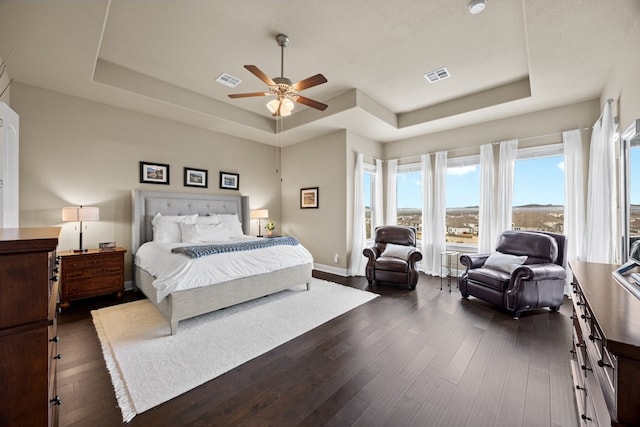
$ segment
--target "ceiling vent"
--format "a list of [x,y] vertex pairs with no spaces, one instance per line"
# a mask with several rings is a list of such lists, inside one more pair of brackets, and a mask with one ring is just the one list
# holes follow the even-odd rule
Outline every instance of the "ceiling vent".
[[427,72],[424,76],[427,80],[430,83],[434,83],[441,80],[451,77],[451,75],[445,66],[437,69]]
[[222,73],[215,81],[219,83],[229,87],[234,88],[243,81],[239,79],[226,73]]

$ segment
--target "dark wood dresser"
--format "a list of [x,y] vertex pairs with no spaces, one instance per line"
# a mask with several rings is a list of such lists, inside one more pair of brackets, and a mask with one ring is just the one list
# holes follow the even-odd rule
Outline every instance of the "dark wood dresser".
[[57,426],[59,398],[56,394],[56,362],[59,357],[57,350],[56,322],[58,289],[56,250],[60,228],[26,228],[0,229],[0,382],[4,394],[0,401],[0,426]]
[[618,283],[611,275],[618,265],[578,262],[570,262],[574,277],[572,301],[574,310],[573,319],[573,327],[572,371],[579,414],[582,424],[588,426],[640,426],[640,300]]
[[60,299],[62,308],[67,308],[72,300],[90,297],[112,293],[116,293],[120,298],[124,289],[124,255],[127,249],[120,247],[108,250],[91,249],[86,252],[75,252],[71,251],[59,252],[61,264],[61,290]]

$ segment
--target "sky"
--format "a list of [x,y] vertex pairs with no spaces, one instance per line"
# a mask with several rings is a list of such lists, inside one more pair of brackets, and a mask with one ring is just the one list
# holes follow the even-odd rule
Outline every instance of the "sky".
[[[513,197],[513,206],[519,206],[529,204],[545,204],[564,205],[564,165],[563,156],[547,157],[516,161]],[[479,206],[480,180],[479,169],[479,165],[449,168],[446,177],[446,208],[473,206]],[[415,172],[398,174],[397,196],[398,208],[421,208],[421,172]],[[638,149],[638,158],[638,193],[640,196],[640,149]],[[366,193],[365,200],[370,200],[368,186],[365,182]]]
[[[529,204],[547,204],[564,205],[564,168],[563,155],[543,158],[524,160],[520,160],[516,162],[513,206],[519,206]],[[479,166],[464,166],[466,167],[450,168],[446,176],[447,186],[446,204],[447,208],[474,206],[479,206]],[[398,208],[405,208],[410,207],[421,208],[421,191],[420,172],[398,174]],[[631,148],[630,159],[630,203],[636,205],[640,205],[640,145]],[[365,200],[370,201],[370,182],[365,177]]]

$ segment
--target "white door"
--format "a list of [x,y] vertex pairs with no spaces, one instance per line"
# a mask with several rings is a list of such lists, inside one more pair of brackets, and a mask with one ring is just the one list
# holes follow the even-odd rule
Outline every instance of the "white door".
[[19,116],[6,104],[0,101],[0,227],[6,228],[19,227]]

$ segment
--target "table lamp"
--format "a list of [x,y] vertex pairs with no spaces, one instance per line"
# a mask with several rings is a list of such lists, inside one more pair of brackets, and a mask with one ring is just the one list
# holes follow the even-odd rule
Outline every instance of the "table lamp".
[[251,211],[250,216],[251,219],[258,219],[259,221],[259,228],[257,237],[263,237],[261,233],[262,228],[261,225],[261,219],[265,219],[269,218],[269,213],[268,209],[257,209]]
[[80,222],[79,231],[79,248],[72,251],[78,253],[81,252],[85,252],[88,250],[83,248],[83,221],[99,221],[99,207],[88,207],[80,206],[78,207],[64,207],[62,210],[62,220],[65,222]]

